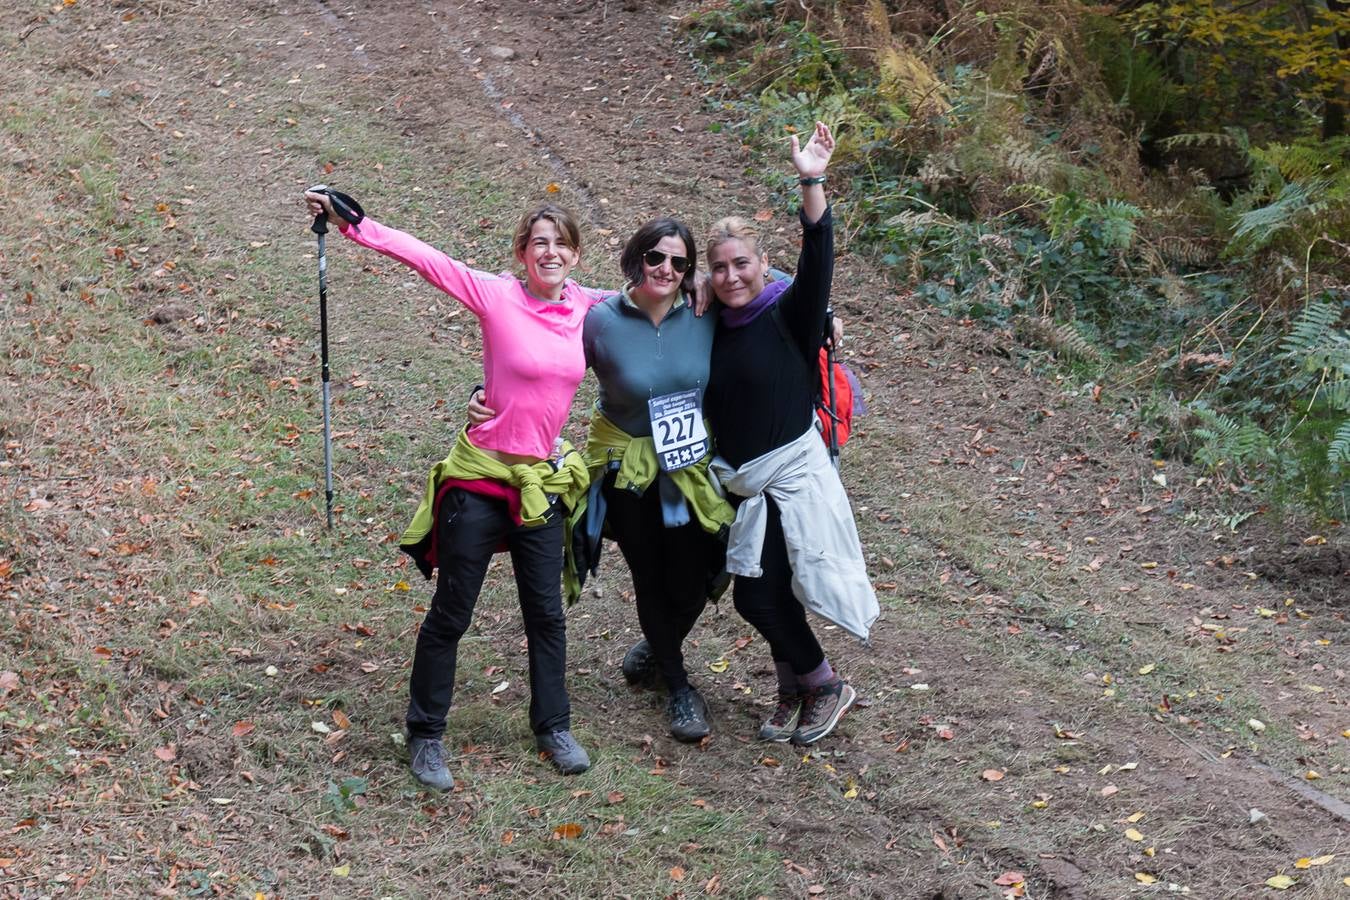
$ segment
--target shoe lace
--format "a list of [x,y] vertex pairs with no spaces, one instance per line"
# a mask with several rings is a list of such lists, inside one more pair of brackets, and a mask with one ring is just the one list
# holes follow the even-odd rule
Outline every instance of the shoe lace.
[[779,694],[778,699],[778,704],[770,720],[775,726],[783,726],[789,721],[793,713],[803,701],[799,695],[791,695]]
[[677,722],[685,722],[695,717],[696,705],[692,691],[683,691],[673,696],[671,703],[671,715]]
[[422,742],[418,748],[414,762],[415,767],[421,770],[435,770],[444,767],[444,750],[440,741],[428,740]]
[[838,695],[834,685],[826,685],[809,691],[803,698],[803,706],[798,725],[805,726],[813,726],[827,717],[829,703]]
[[573,752],[580,747],[568,730],[554,731],[551,736],[555,752],[568,753]]

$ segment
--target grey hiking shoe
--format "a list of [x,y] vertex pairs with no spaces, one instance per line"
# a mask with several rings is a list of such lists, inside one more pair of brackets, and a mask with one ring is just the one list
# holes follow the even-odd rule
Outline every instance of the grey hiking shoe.
[[623,675],[628,684],[635,687],[655,688],[659,679],[659,674],[651,648],[647,640],[643,638],[634,644],[625,655],[622,664]]
[[419,782],[428,787],[441,791],[453,790],[454,779],[449,770],[445,758],[445,751],[441,740],[428,738],[411,738],[408,742],[411,771]]
[[536,735],[536,745],[542,756],[548,757],[562,775],[578,774],[587,770],[590,766],[589,758],[586,752],[576,741],[569,730],[560,730],[549,733]]
[[856,691],[847,683],[837,677],[833,682],[807,692],[803,698],[802,709],[797,728],[790,737],[793,744],[800,745],[809,745],[829,734],[856,698]]
[[697,742],[710,733],[707,704],[698,691],[691,686],[686,685],[671,694],[667,702],[667,711],[670,721],[670,733],[678,740],[689,743]]
[[797,727],[802,707],[802,696],[798,694],[786,694],[779,692],[776,710],[761,726],[758,733],[758,740],[770,742],[786,742],[791,739]]

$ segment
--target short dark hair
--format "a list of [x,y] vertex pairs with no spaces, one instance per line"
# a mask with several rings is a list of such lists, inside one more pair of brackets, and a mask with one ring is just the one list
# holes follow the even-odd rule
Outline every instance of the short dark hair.
[[670,217],[661,217],[649,221],[637,229],[624,246],[620,259],[621,269],[630,286],[635,287],[641,285],[644,279],[642,255],[656,246],[663,237],[677,236],[684,244],[689,264],[681,281],[681,291],[692,296],[695,290],[697,251],[693,237],[688,227],[678,220]]

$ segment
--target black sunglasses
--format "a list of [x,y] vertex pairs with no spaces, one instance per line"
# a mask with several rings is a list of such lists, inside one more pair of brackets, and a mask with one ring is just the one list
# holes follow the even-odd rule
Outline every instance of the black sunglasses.
[[689,261],[686,257],[667,254],[655,249],[650,249],[643,254],[643,261],[650,267],[655,268],[659,266],[668,258],[672,268],[677,274],[683,274],[689,267]]

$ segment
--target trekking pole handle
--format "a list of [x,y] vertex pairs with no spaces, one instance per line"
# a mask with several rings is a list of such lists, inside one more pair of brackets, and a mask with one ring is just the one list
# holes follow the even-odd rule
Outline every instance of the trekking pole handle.
[[[310,230],[317,235],[322,235],[328,232],[327,222],[328,217],[326,212],[321,212],[315,217]],[[308,192],[319,193],[329,196],[331,202],[331,196],[326,185],[320,184],[309,187]]]
[[[318,184],[306,189],[311,193],[323,194],[329,201],[335,214],[343,220],[352,225],[359,225],[365,215],[363,210],[358,202],[350,196],[331,189],[326,184]],[[328,215],[325,211],[316,216],[310,230],[316,234],[325,234],[328,230],[327,225]]]

